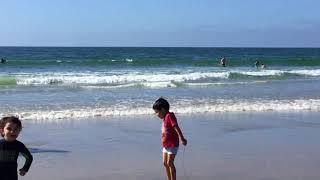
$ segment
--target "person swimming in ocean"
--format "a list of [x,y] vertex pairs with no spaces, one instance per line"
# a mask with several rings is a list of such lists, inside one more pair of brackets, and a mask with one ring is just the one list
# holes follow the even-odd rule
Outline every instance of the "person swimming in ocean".
[[261,63],[257,60],[255,63],[255,67],[258,68],[260,64]]
[[220,65],[223,67],[227,66],[226,65],[226,58],[224,57],[220,59]]
[[6,59],[2,58],[1,59],[1,63],[5,64],[7,61]]

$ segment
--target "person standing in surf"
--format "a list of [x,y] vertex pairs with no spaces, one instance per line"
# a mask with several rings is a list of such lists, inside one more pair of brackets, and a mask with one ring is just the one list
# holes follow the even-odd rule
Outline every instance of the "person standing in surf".
[[169,105],[168,101],[163,98],[158,98],[153,105],[153,109],[158,117],[163,120],[162,121],[162,145],[163,164],[166,171],[167,179],[168,180],[176,180],[176,169],[174,163],[175,157],[178,151],[179,145],[179,138],[184,146],[188,145],[187,144],[187,140],[184,137],[182,132],[178,125],[177,120],[173,112],[169,112],[170,105]]

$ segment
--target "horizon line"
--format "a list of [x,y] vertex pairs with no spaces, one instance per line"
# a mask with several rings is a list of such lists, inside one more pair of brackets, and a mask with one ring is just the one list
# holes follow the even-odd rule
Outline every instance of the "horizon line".
[[320,48],[320,45],[319,47],[313,46],[308,47],[294,46],[287,46],[289,47],[283,46],[53,46],[47,45],[41,46],[43,45],[37,46],[22,46],[4,45],[6,46],[0,45],[0,48],[7,47],[22,47],[20,48],[26,47],[43,48],[41,47],[48,48],[267,48],[265,49],[270,48],[295,48],[299,49],[306,48]]

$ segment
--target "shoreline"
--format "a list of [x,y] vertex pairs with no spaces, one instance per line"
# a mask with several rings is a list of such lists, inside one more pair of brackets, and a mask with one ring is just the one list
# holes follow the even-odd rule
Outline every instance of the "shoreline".
[[[214,116],[206,114],[190,115],[176,114],[181,128],[188,141],[188,145],[185,149],[181,147],[178,153],[175,163],[177,170],[177,179],[194,179],[205,180],[218,179],[227,180],[232,179],[245,180],[268,179],[279,179],[283,180],[302,179],[314,180],[319,179],[320,175],[317,168],[320,163],[318,155],[320,144],[318,140],[320,133],[320,123],[317,122],[320,112],[288,113],[267,113],[221,113]],[[149,179],[155,180],[166,179],[161,161],[160,130],[160,120],[154,116],[137,116],[139,117],[115,118],[110,120],[72,121],[53,123],[24,122],[24,129],[19,139],[32,149],[35,160],[28,175],[19,179],[30,180],[38,180],[43,179],[52,180],[57,179],[62,180],[85,179],[89,180],[116,179]]]

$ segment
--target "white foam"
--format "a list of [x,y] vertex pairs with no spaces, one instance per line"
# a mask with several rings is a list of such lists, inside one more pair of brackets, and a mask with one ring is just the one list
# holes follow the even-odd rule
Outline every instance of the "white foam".
[[314,70],[291,70],[290,73],[297,74],[312,76],[320,76],[320,69],[316,69]]
[[206,83],[186,83],[187,86],[207,86],[222,85],[229,85],[244,84],[250,84],[265,83],[269,81],[246,81],[244,82],[222,82]]
[[136,83],[140,82],[145,84],[150,83],[162,83],[174,81],[178,82],[182,82],[192,80],[198,80],[204,78],[228,78],[229,73],[225,72],[211,72],[204,73],[196,72],[198,73],[175,74],[170,74],[162,73],[154,74],[152,73],[138,74],[135,72],[125,74],[113,75],[102,73],[56,73],[34,74],[24,74],[16,75],[17,79],[17,83],[20,85],[45,85],[54,83],[71,84],[86,84],[90,85],[99,84],[112,84],[110,85],[119,84],[125,84]]
[[[237,101],[225,99],[216,100],[214,102],[203,99],[204,100],[186,100],[175,102],[172,106],[171,110],[177,113],[187,114],[200,113],[225,112],[240,112],[247,111],[252,112],[275,111],[320,111],[320,99],[292,100],[263,100],[259,101],[237,100]],[[148,115],[154,113],[149,104],[137,107],[133,105],[123,106],[101,107],[97,108],[93,107],[81,108],[74,108],[62,110],[46,110],[17,112],[19,113],[17,115],[26,120],[43,121],[60,121],[74,119],[90,119],[96,117],[124,116],[143,115]]]
[[310,76],[320,76],[320,69],[315,69],[313,70],[272,70],[250,71],[242,70],[244,71],[226,71],[220,72],[216,71],[212,72],[208,71],[204,72],[186,71],[181,70],[177,72],[164,71],[160,72],[145,71],[137,72],[133,71],[115,72],[88,72],[84,73],[76,72],[65,73],[61,72],[57,73],[50,72],[44,73],[20,73],[15,75],[17,80],[17,85],[34,85],[63,84],[69,85],[70,84],[78,84],[93,85],[102,84],[107,86],[110,85],[112,86],[117,85],[129,85],[140,83],[145,86],[150,87],[162,87],[175,86],[170,82],[187,83],[190,81],[201,81],[201,83],[208,83],[202,80],[211,79],[228,79],[231,73],[235,73],[252,76],[280,76],[285,73],[292,74],[296,74]]
[[117,85],[109,86],[81,86],[82,88],[91,89],[109,89],[122,88],[139,87],[157,88],[173,87],[177,87],[177,84],[174,83],[174,81],[169,81],[171,82],[147,82],[133,83]]
[[260,71],[235,71],[233,72],[246,75],[255,76],[277,76],[275,75],[279,76],[281,75],[286,71],[276,70],[262,70]]
[[287,111],[308,110],[312,110],[319,111],[320,109],[320,99],[311,99],[307,100],[276,100],[268,101],[266,100],[251,102],[252,101],[234,102],[230,100],[222,100],[222,102],[214,105],[210,104],[204,104],[197,106],[193,107],[189,107],[179,108],[178,107],[177,112],[182,113],[192,113],[215,112],[232,112],[251,111],[255,112],[268,111]]
[[255,76],[280,76],[284,74],[285,73],[292,74],[296,74],[310,76],[320,76],[320,69],[306,70],[308,69],[302,69],[300,70],[270,70],[252,71],[232,71],[232,72],[246,75]]

